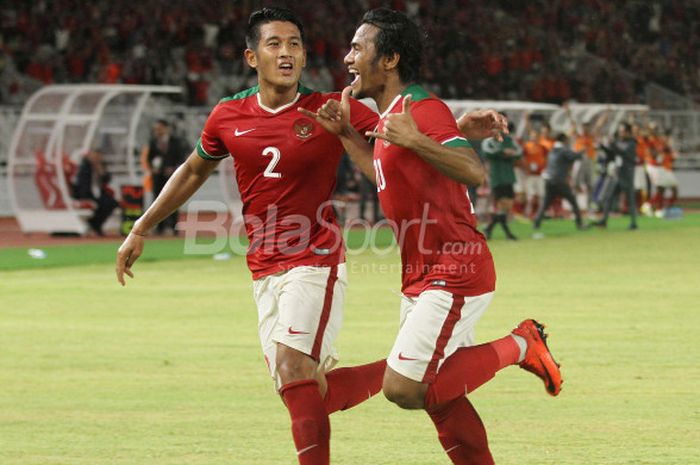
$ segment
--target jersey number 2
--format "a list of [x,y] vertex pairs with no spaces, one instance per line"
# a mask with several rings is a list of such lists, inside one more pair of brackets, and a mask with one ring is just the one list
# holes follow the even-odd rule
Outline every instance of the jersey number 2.
[[263,173],[264,177],[275,178],[281,178],[282,174],[274,171],[274,169],[278,163],[281,157],[281,152],[277,147],[271,146],[265,148],[262,153],[262,156],[270,155],[272,158],[268,165]]

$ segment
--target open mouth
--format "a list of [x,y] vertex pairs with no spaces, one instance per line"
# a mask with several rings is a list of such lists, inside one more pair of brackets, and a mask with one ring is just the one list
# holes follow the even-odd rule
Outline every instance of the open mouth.
[[353,79],[351,83],[350,82],[350,86],[355,87],[356,87],[359,82],[360,78],[360,75],[358,71],[353,69],[352,69],[348,71],[353,77]]
[[285,62],[280,64],[278,68],[281,72],[283,75],[287,76],[292,74],[293,72],[293,65],[294,64]]

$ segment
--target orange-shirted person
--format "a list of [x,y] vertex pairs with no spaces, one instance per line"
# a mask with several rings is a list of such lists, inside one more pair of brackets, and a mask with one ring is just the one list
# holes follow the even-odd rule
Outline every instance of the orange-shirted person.
[[545,121],[540,128],[538,142],[546,148],[547,152],[551,151],[556,140],[552,137],[550,125]]
[[528,139],[523,145],[523,166],[525,175],[524,177],[525,213],[526,217],[531,217],[535,214],[540,203],[544,195],[544,181],[542,177],[542,173],[546,166],[548,149],[539,142],[539,135],[536,130],[530,129],[528,135]]
[[[647,170],[654,193],[652,199],[652,205],[655,210],[661,211],[663,207],[665,191],[665,187],[660,186],[664,184],[664,170],[662,166],[665,143],[660,129],[652,122],[649,126],[649,135],[647,139],[649,148],[649,156],[647,159]],[[651,197],[651,190],[649,194]]]
[[[678,155],[677,151],[673,148],[673,144],[671,131],[668,130],[664,133],[660,134],[659,139],[660,152],[657,156],[657,181],[656,179],[657,190],[655,200],[658,209],[661,209],[673,207],[678,197],[678,182],[673,170],[673,164]],[[665,197],[666,189],[671,189],[671,195],[667,200]]]
[[636,147],[637,157],[634,175],[634,187],[641,212],[643,213],[650,211],[649,196],[651,186],[647,174],[647,166],[652,158],[651,143],[648,129],[641,125],[634,125],[634,133],[637,144]]
[[599,114],[580,125],[576,121],[573,116],[568,105],[564,105],[565,110],[570,122],[571,127],[570,136],[574,141],[573,148],[575,152],[583,153],[581,160],[576,162],[574,166],[574,185],[579,192],[585,191],[586,195],[586,202],[583,209],[589,211],[593,200],[593,195],[595,188],[595,167],[598,154],[597,145],[599,141],[602,128],[607,121],[610,111],[608,110]]

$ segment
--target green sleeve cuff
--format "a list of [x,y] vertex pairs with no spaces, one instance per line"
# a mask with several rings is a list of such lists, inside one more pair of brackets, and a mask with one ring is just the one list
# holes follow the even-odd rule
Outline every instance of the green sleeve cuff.
[[198,155],[202,158],[206,160],[211,160],[218,161],[223,159],[229,156],[229,154],[225,154],[220,156],[214,156],[207,153],[202,146],[201,142],[201,138],[200,138],[197,143],[196,148]]
[[469,141],[467,139],[460,137],[454,137],[456,138],[449,139],[443,142],[442,145],[453,148],[458,147],[462,147],[473,148]]

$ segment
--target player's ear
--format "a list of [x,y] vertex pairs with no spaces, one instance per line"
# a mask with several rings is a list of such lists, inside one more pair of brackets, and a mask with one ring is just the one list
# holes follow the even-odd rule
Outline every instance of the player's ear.
[[257,68],[257,61],[255,51],[251,49],[247,48],[244,52],[244,56],[247,63],[250,67],[254,69]]
[[400,59],[400,54],[395,52],[392,56],[384,56],[382,60],[383,61],[384,71],[388,72],[393,70],[397,69]]

